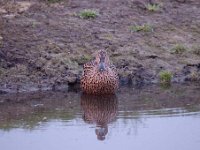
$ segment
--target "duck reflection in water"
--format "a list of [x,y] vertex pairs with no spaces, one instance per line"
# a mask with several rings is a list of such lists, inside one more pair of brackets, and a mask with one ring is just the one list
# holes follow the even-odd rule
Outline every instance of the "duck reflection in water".
[[105,138],[108,132],[108,124],[115,121],[116,120],[118,104],[117,97],[114,95],[89,95],[83,94],[81,97],[81,106],[83,110],[83,120],[87,123],[92,124],[96,124],[96,127],[95,131],[98,140],[105,140]]

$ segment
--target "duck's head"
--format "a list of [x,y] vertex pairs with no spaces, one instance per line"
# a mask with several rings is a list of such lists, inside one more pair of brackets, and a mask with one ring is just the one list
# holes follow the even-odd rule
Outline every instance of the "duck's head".
[[107,52],[103,50],[101,50],[97,52],[96,59],[95,61],[97,65],[99,73],[100,72],[101,72],[105,71],[107,67],[110,63],[109,59],[107,55]]

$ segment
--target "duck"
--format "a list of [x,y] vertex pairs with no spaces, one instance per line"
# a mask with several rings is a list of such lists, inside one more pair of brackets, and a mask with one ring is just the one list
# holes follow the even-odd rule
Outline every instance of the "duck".
[[112,64],[106,51],[104,50],[98,50],[95,55],[95,59],[91,61],[84,64],[83,67],[83,74],[81,80],[81,88],[83,92],[83,93],[90,94],[100,95],[105,94],[115,94],[115,93],[119,86],[119,78],[118,76],[116,67]]

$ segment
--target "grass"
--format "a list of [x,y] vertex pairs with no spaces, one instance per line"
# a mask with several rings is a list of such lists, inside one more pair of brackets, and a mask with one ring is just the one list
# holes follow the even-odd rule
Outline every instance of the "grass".
[[146,7],[147,10],[152,12],[156,12],[156,11],[160,10],[160,5],[158,4],[147,4]]
[[166,84],[170,84],[171,82],[172,77],[172,73],[168,71],[161,71],[159,74],[160,82]]
[[79,13],[79,16],[84,19],[93,19],[97,17],[98,15],[98,13],[94,10],[86,9],[82,11]]
[[138,32],[152,32],[153,30],[152,26],[148,24],[144,24],[142,25],[135,25],[130,27],[131,31]]
[[187,50],[187,49],[184,45],[180,44],[175,44],[177,45],[173,46],[172,50],[171,48],[171,53],[177,54],[181,54]]

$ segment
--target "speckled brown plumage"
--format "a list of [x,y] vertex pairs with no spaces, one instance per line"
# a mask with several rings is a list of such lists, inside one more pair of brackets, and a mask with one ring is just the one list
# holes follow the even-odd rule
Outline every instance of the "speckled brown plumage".
[[85,64],[84,65],[83,70],[84,68],[84,73],[82,78],[81,81],[81,87],[84,93],[91,94],[111,94],[115,93],[116,89],[118,88],[119,80],[115,66],[111,64],[108,56],[107,55],[106,51],[101,50],[99,51],[98,51],[94,60]]

